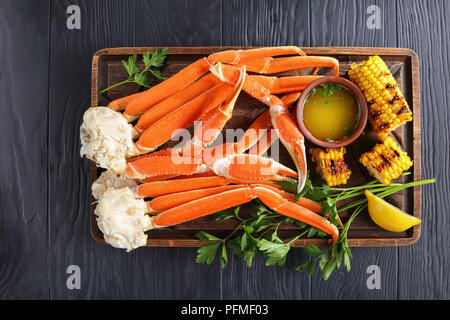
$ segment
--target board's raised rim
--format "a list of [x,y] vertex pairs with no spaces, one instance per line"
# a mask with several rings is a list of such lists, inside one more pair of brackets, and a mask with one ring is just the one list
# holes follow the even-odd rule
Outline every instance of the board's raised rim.
[[[349,55],[353,56],[364,55],[387,55],[408,56],[411,60],[411,77],[413,110],[413,133],[414,167],[413,176],[415,181],[421,180],[421,123],[419,61],[418,55],[414,50],[407,48],[383,47],[353,47],[340,46],[336,47],[300,47],[307,54],[325,55],[329,54],[334,55]],[[153,50],[161,48],[161,46],[153,46],[149,47],[124,47],[104,48],[99,50],[94,53],[92,60],[91,95],[91,106],[98,106],[98,70],[100,58],[105,55],[127,55],[136,53],[140,54],[144,53],[148,50]],[[402,238],[348,239],[349,245],[353,247],[383,247],[406,246],[414,244],[419,240],[421,233],[421,224],[413,227],[412,237]],[[258,48],[262,46],[206,46],[204,47],[168,47],[168,54],[174,51],[178,54],[206,54],[215,52],[221,50],[233,50]],[[200,240],[192,239],[176,239],[169,238],[165,239],[154,239],[148,241],[146,246],[165,247],[198,247],[204,245]],[[417,186],[413,188],[414,216],[421,219],[421,186]],[[298,239],[293,245],[293,247],[303,247],[311,243],[320,246],[328,246],[330,241],[322,239]],[[90,213],[90,232],[92,237],[99,243],[106,244],[105,239],[96,237],[93,229],[95,222],[95,218],[92,207]],[[95,171],[95,164],[91,161],[90,180],[90,186],[93,182],[91,177]],[[91,194],[91,207],[95,200]]]

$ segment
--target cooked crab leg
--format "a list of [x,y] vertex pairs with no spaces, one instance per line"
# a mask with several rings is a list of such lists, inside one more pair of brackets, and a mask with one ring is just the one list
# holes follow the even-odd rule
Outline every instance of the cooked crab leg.
[[[220,107],[220,108],[213,110],[202,119],[202,127],[199,127],[199,130],[195,132],[194,138],[187,144],[185,148],[192,148],[192,145],[196,146],[200,146],[200,150],[212,143],[225,124],[231,117],[232,109],[230,106]],[[272,127],[270,111],[268,110],[257,117],[254,121],[248,128],[238,142],[233,145],[227,144],[228,150],[232,150],[233,153],[243,153],[258,142]],[[292,92],[284,95],[281,99],[285,103],[286,107],[290,107],[300,96],[300,92]],[[208,130],[214,130],[215,134],[208,134]],[[237,94],[233,99],[237,98]],[[204,137],[200,137],[202,133]],[[187,149],[184,150],[193,152]],[[230,154],[229,152],[223,154]],[[272,140],[275,141],[276,137]]]
[[254,72],[264,74],[271,74],[294,70],[307,68],[322,67],[332,67],[334,76],[339,76],[339,61],[336,59],[331,57],[313,56],[293,56],[295,57],[277,58],[268,57],[257,60],[254,60],[246,63],[247,70],[250,72]]
[[[330,227],[325,219],[314,213],[322,210],[320,204],[310,200],[301,198],[295,205],[293,195],[268,185],[264,182],[257,184],[250,183],[218,177],[213,181],[212,177],[197,178],[197,182],[193,184],[193,179],[171,180],[146,184],[146,188],[137,185],[133,180],[105,171],[92,186],[93,195],[98,201],[95,211],[99,228],[104,234],[105,240],[115,247],[124,248],[128,251],[146,244],[147,236],[144,232],[153,228],[176,224],[191,220],[204,215],[258,198],[269,206],[274,205],[273,210],[312,225],[333,235],[333,240],[337,237],[336,228]],[[147,203],[143,198],[149,196],[159,196]],[[163,210],[158,216],[149,217],[147,213],[159,212]],[[239,184],[234,186],[226,186],[230,183]],[[172,193],[179,190],[185,192]],[[208,184],[214,188],[207,188]]]
[[[261,114],[248,128],[238,142],[234,143],[227,143],[208,149],[205,153],[207,156],[216,158],[228,155],[243,153],[256,143],[266,133],[267,129],[271,127],[271,122],[270,113],[267,111]],[[196,142],[191,142],[186,146],[192,149],[192,145],[197,146],[201,146],[195,150],[203,151],[203,148],[209,145],[214,139],[216,135],[211,138],[205,129],[207,125],[202,127],[203,130],[196,131],[193,140]],[[216,112],[211,112],[211,117],[221,117],[216,110],[212,110]],[[203,137],[200,137],[200,132],[203,133]],[[186,150],[189,155],[190,150]],[[221,130],[216,130],[215,132],[220,131]]]
[[125,110],[123,114],[128,120],[130,122],[137,118],[148,109],[196,80],[208,72],[211,65],[206,58],[202,58],[183,69],[168,79],[149,89],[143,92],[143,94],[138,95],[133,99],[127,102],[125,106],[118,107],[114,101],[109,104],[109,107],[116,109],[116,110],[125,107]]
[[109,103],[108,107],[115,111],[120,111],[124,110],[126,105],[132,100],[143,94],[145,91],[141,92],[139,92],[126,96],[120,98],[112,101]]
[[293,92],[285,94],[281,99],[284,105],[288,108],[290,108],[299,98],[301,94],[301,91],[297,92]]
[[222,101],[232,93],[233,87],[224,83],[220,83],[214,87],[187,103],[168,114],[146,129],[136,143],[137,149],[142,153],[151,152],[168,140],[173,136],[177,134],[176,130],[183,128],[187,128],[194,124],[194,122],[199,120],[211,110],[215,108],[222,103]]
[[[299,193],[303,188],[306,181],[306,158],[304,144],[304,138],[292,117],[288,112],[288,108],[284,104],[282,100],[270,93],[270,91],[258,82],[250,77],[247,77],[244,82],[243,90],[255,98],[269,106],[270,110],[272,125],[277,131],[278,136],[290,154],[297,168],[299,177],[298,189]],[[222,79],[226,79],[231,78],[235,71],[235,67],[227,65],[222,65]]]
[[[194,153],[193,148],[197,147],[199,151],[203,148],[211,144],[217,137],[226,123],[231,118],[234,105],[239,93],[237,90],[230,100],[220,107],[210,111],[202,120],[201,126],[198,126],[193,138],[184,148],[183,153],[189,152]],[[286,105],[289,106],[300,96],[298,90],[302,89],[312,81],[316,80],[319,77],[287,77],[285,82],[275,77],[253,76],[246,76],[251,77],[270,89],[275,88],[274,93],[290,91],[297,91],[286,95],[282,98],[282,102],[286,100]],[[235,153],[241,153],[247,150],[259,140],[271,126],[271,117],[269,112],[265,112],[259,116],[247,130],[236,146]],[[217,64],[215,68],[210,70],[220,78],[221,65]],[[242,83],[238,90],[242,88]],[[290,87],[288,83],[293,83]]]
[[169,113],[210,89],[221,82],[220,80],[212,74],[207,74],[207,75],[172,95],[166,99],[160,102],[142,114],[134,128],[137,134],[141,133],[150,126]]
[[168,97],[192,83],[207,73],[211,65],[217,62],[236,64],[243,64],[250,61],[267,57],[283,55],[305,55],[302,50],[294,46],[281,47],[261,48],[246,50],[231,50],[219,52],[198,60],[180,71],[168,79],[145,91],[134,95],[133,98],[123,98],[112,101],[107,107],[117,111],[125,110],[123,114],[130,122],[136,119],[147,110]]
[[[238,81],[238,84],[233,94],[219,107],[210,111],[203,117],[200,125],[195,130],[193,138],[187,143],[183,149],[183,154],[196,154],[201,152],[204,148],[212,143],[217,137],[226,123],[232,116],[233,109],[237,99],[241,91],[246,75],[244,66],[240,71],[240,77]],[[217,78],[216,75],[219,71],[221,67],[220,64],[217,64],[210,69],[213,76]]]
[[276,94],[292,92],[296,92],[304,90],[310,83],[322,77],[323,76],[299,76],[275,77],[261,76],[255,75],[251,75],[247,77],[258,82],[264,86],[265,88],[269,90],[271,94]]
[[[152,214],[156,214],[188,202],[226,191],[244,187],[247,185],[241,184],[236,184],[234,185],[220,186],[194,190],[191,190],[163,195],[155,198],[147,202],[147,206],[149,210],[148,213]],[[296,203],[316,213],[321,213],[322,207],[319,203],[309,199],[301,197]],[[266,185],[260,185],[278,194],[290,202],[294,202],[294,195],[276,188]],[[257,184],[250,184],[253,186],[257,186]]]
[[259,180],[285,180],[286,176],[295,178],[298,176],[296,172],[271,159],[247,154],[233,154],[224,156],[222,153],[217,154],[209,152],[213,149],[208,149],[203,155],[201,164],[190,157],[179,156],[179,159],[174,159],[174,155],[167,156],[144,157],[126,164],[125,176],[131,179],[144,179],[148,177],[163,175],[189,175],[203,172],[207,170],[213,170],[217,175],[232,179],[261,181]]
[[266,187],[257,185],[251,185],[240,188],[229,190],[196,200],[191,201],[176,207],[167,210],[155,216],[151,217],[151,224],[153,228],[169,226],[179,224],[188,221],[239,205],[246,203],[256,198],[260,199],[264,204],[278,213],[303,222],[321,230],[332,236],[334,245],[339,235],[338,229],[326,219],[310,210],[305,208],[286,199],[278,193]]
[[212,63],[219,62],[236,65],[240,65],[245,64],[254,60],[258,60],[267,57],[287,55],[298,55],[305,56],[306,54],[299,48],[295,46],[281,46],[279,47],[267,47],[244,50],[227,50],[215,53],[208,56],[208,60]]
[[152,214],[156,214],[183,204],[192,201],[227,191],[236,189],[244,187],[239,183],[238,185],[230,185],[214,187],[202,189],[185,191],[181,192],[173,193],[157,197],[147,202],[148,213]]
[[[260,116],[269,117],[269,121],[265,123],[267,132],[249,149],[249,154],[262,155],[268,150],[275,141],[279,138],[277,134],[274,130],[270,119],[270,110],[268,110]],[[284,104],[288,109],[292,104],[297,101],[301,94],[301,92],[294,92],[292,93],[288,93],[284,95],[281,99]],[[265,128],[260,128],[263,129]]]
[[251,188],[253,195],[261,200],[264,204],[278,213],[287,216],[305,223],[318,229],[332,236],[333,245],[335,244],[339,236],[339,232],[336,226],[326,219],[310,210],[287,200],[275,192],[266,188],[260,186]]
[[268,130],[258,141],[258,142],[251,147],[248,152],[249,154],[262,156],[271,146],[278,138],[277,133],[271,130]]
[[267,131],[271,126],[271,119],[270,114],[267,110],[255,119],[255,120],[249,127],[244,134],[237,143],[236,149],[236,153],[242,153],[247,150],[252,146],[256,144],[259,139],[265,135]]
[[[242,87],[242,84],[245,78],[245,71],[242,69],[235,69],[234,79],[230,84],[223,82],[218,84],[192,100],[179,107],[153,124],[144,131],[136,144],[137,149],[142,153],[151,152],[176,134],[176,130],[183,128],[187,128],[194,124],[194,122],[200,120],[203,116],[207,115],[209,111],[213,110],[225,100],[231,97],[226,105],[232,109]],[[214,72],[214,66],[210,69]]]
[[219,176],[215,176],[207,177],[194,177],[185,179],[181,179],[160,181],[150,182],[142,184],[137,187],[137,195],[144,197],[156,197],[169,194],[200,189],[215,187],[224,186],[228,185],[232,183],[239,183],[239,181]]
[[[97,162],[99,166],[111,169],[119,173],[123,172],[126,158],[150,152],[169,139],[175,134],[174,129],[185,129],[210,111],[220,106],[223,101],[218,102],[219,95],[213,95],[217,100],[205,98],[217,89],[225,96],[224,88],[226,84],[220,83],[180,106],[174,106],[175,109],[170,114],[159,119],[144,131],[137,143],[133,142],[133,137],[139,134],[139,130],[127,124],[125,119],[131,120],[132,118],[108,108],[91,108],[85,114],[80,135],[82,142],[81,154]],[[269,53],[273,55],[296,54],[301,54],[297,47],[284,47],[282,48],[271,48],[253,49],[249,52],[245,51],[228,52],[225,56],[233,55],[233,63],[244,65]],[[167,97],[172,96],[196,80],[198,76],[191,76],[194,72],[200,77],[204,74],[198,70],[210,64],[209,58],[205,58],[207,62],[202,64],[197,62],[193,64],[197,68],[192,72],[187,74],[187,82],[181,87],[173,90]],[[180,86],[181,80],[192,65],[167,80],[176,86]],[[139,100],[148,93],[138,95],[127,103],[124,113],[127,113],[127,108],[133,105],[135,100]],[[228,70],[226,79],[222,76],[216,77],[222,81],[226,80],[229,86],[234,86]],[[152,106],[159,101],[167,98],[162,92],[159,97],[150,99]],[[226,111],[226,115],[216,126],[216,135],[230,113]],[[217,63],[216,69],[227,68],[237,68]],[[246,82],[255,84],[260,82],[249,77],[249,81],[244,81],[244,87]],[[287,90],[280,85],[273,87],[279,90]],[[215,111],[208,116],[209,120],[215,117]],[[200,108],[202,101],[206,103],[207,108]],[[160,115],[162,110],[160,106],[156,114]],[[301,87],[296,86],[289,90],[297,90]],[[199,92],[193,89],[193,95]],[[214,139],[214,134],[207,144]],[[163,125],[168,120],[168,126]],[[271,94],[270,90],[266,90],[269,95]],[[265,86],[259,83],[260,88]],[[217,72],[216,76],[223,72]],[[265,98],[263,102],[269,102]],[[215,57],[221,56],[221,53]],[[104,110],[108,109],[109,113]]]

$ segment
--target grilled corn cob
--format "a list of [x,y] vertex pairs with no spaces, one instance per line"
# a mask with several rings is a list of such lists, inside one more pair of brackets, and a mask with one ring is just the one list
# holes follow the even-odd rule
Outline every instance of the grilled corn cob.
[[393,180],[401,176],[403,172],[409,169],[413,164],[406,152],[404,152],[392,138],[388,136],[382,135],[381,137],[381,143],[377,144],[372,150],[361,155],[359,160],[368,170],[371,174],[373,176],[385,185],[389,185]]
[[312,161],[316,163],[316,172],[321,175],[322,179],[325,180],[328,186],[335,186],[339,185],[346,184],[351,174],[351,169],[350,171],[344,161],[344,156],[346,149],[342,147],[334,149],[328,147],[325,151],[318,147],[311,149],[312,157]]
[[369,59],[358,64],[352,64],[351,69],[348,73],[351,80],[356,83],[364,94],[369,107],[369,112],[368,117],[374,131],[378,134],[387,134],[399,126],[407,122],[412,120],[412,113],[404,97],[395,80],[384,61],[378,56],[371,56]]

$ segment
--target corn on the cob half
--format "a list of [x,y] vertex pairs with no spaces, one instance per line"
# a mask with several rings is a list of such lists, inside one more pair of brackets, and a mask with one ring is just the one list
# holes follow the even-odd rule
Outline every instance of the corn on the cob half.
[[368,117],[374,131],[378,134],[387,134],[399,126],[407,122],[412,120],[412,113],[403,95],[390,71],[384,61],[378,56],[371,56],[369,59],[358,64],[352,64],[351,69],[348,73],[351,80],[355,82],[364,94],[368,104],[369,110]]
[[403,151],[395,141],[389,136],[381,135],[381,143],[377,144],[372,150],[361,155],[359,160],[368,170],[371,174],[373,176],[385,185],[389,185],[393,180],[401,176],[403,172],[409,169],[413,164],[407,153]]
[[316,163],[316,172],[321,175],[322,179],[325,180],[328,186],[335,186],[339,185],[346,184],[351,174],[351,170],[348,169],[348,167],[344,161],[344,155],[347,150],[343,147],[334,149],[330,148],[325,149],[325,151],[317,147],[310,150],[312,154],[312,161]]

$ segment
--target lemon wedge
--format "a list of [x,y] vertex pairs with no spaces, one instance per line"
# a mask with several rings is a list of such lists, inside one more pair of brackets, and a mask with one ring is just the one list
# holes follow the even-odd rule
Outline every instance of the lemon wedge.
[[421,220],[411,215],[410,215],[371,193],[370,191],[366,190],[365,194],[368,201],[368,208],[369,214],[374,223],[375,223],[380,227],[386,230],[394,232],[401,232],[421,223]]

